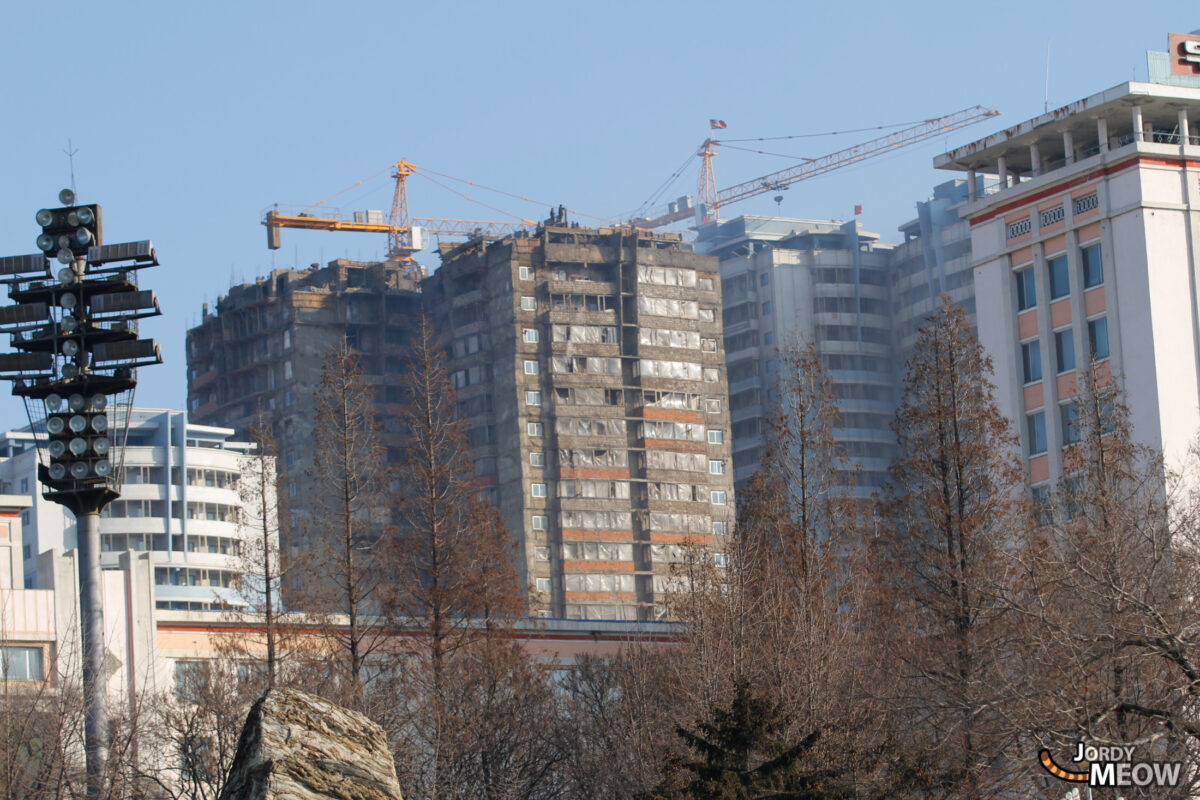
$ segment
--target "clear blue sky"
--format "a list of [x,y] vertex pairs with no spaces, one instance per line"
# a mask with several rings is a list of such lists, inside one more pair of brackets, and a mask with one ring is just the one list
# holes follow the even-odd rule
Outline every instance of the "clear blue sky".
[[[311,204],[378,172],[382,175],[330,203],[345,208],[389,208],[392,188],[385,169],[400,157],[445,173],[607,219],[635,209],[697,148],[713,116],[728,121],[727,138],[808,134],[921,120],[980,103],[1003,111],[1004,117],[791,188],[779,213],[795,217],[846,218],[855,203],[864,205],[863,226],[891,242],[933,185],[952,176],[931,169],[934,155],[1042,112],[1049,42],[1051,108],[1145,75],[1145,50],[1165,50],[1167,32],[1200,28],[1191,3],[1063,2],[950,3],[656,2],[249,2],[4,3],[0,15],[4,44],[0,52],[0,255],[34,252],[34,214],[70,182],[66,148],[72,142],[80,202],[102,202],[106,242],[153,238],[163,266],[143,273],[144,285],[157,290],[165,314],[142,328],[163,343],[165,365],[141,371],[138,404],[182,408],[186,398],[184,332],[231,284],[282,266],[383,255],[384,236],[283,231],[283,250],[268,252],[260,215],[270,204]],[[409,186],[413,216],[497,219],[498,215],[418,177]],[[788,166],[791,160],[725,150],[716,158],[716,183],[721,187]],[[872,137],[865,134],[770,143],[763,149],[804,157],[818,156]],[[471,189],[489,204],[524,217],[544,218],[546,208]],[[24,424],[24,410],[2,387],[0,426]],[[725,212],[775,214],[777,205],[766,195]],[[698,162],[693,159],[669,196],[695,192]]]

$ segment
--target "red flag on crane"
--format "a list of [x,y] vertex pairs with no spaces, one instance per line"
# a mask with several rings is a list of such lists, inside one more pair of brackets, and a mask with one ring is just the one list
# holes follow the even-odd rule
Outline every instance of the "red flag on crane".
[[727,124],[724,120],[710,119],[710,129],[723,129],[727,128]]

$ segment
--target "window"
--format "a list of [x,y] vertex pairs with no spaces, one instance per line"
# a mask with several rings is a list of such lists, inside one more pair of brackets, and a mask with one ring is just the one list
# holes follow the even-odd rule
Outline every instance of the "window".
[[1029,453],[1030,457],[1045,452],[1047,448],[1046,437],[1045,415],[1042,411],[1037,413],[1027,416],[1027,428]]
[[531,437],[540,437],[544,436],[544,427],[542,422],[529,422],[527,425],[527,434]]
[[295,452],[289,451],[286,457],[286,463],[288,467],[294,466],[296,461]]
[[709,474],[725,474],[725,462],[722,460],[709,460]]
[[727,505],[727,494],[725,491],[715,490],[711,492],[711,501],[713,505]]
[[718,552],[713,554],[714,561],[714,565],[721,568],[724,568],[728,566],[728,558],[726,554]]
[[521,309],[525,311],[536,311],[536,299],[531,296],[521,296]]
[[1066,254],[1064,254],[1047,259],[1047,267],[1049,278],[1050,295],[1052,300],[1067,296],[1070,291],[1069,272]]
[[533,483],[531,486],[531,495],[535,498],[545,498],[547,495],[547,488],[545,483]]
[[297,494],[297,487],[295,482],[288,482],[288,490],[289,496],[295,497]]
[[290,391],[286,391],[284,397],[284,406],[289,407],[293,404],[292,395]]
[[519,280],[533,280],[533,269],[528,266],[519,266],[518,270]]
[[1030,268],[1026,268],[1015,273],[1016,281],[1018,310],[1022,311],[1035,307],[1037,302],[1034,271]]
[[540,593],[549,593],[551,590],[551,582],[550,578],[536,578],[536,590]]
[[1039,342],[1035,340],[1021,345],[1024,381],[1026,384],[1042,380],[1042,368]]
[[533,515],[531,518],[531,526],[533,530],[547,530],[548,524],[548,518],[544,515]]
[[723,444],[723,430],[708,430],[708,444]]
[[703,368],[702,373],[703,382],[719,382],[719,368]]
[[1104,280],[1100,244],[1096,243],[1091,245],[1081,248],[1081,259],[1083,267],[1084,288],[1090,288],[1102,284]]
[[536,467],[545,467],[545,457],[543,452],[531,452],[529,455],[529,461],[531,466]]
[[770,274],[765,272],[760,275],[760,286],[766,286],[769,284]]
[[1106,317],[1101,317],[1087,322],[1091,359],[1100,360],[1109,358],[1109,344]]
[[1074,402],[1069,402],[1059,406],[1063,445],[1070,445],[1080,441],[1079,418],[1078,404]]
[[523,329],[523,341],[527,343],[539,343],[539,338],[538,331],[535,329]]
[[524,360],[524,374],[531,375],[539,375],[539,365],[537,361],[529,360]]
[[15,681],[43,681],[43,653],[40,647],[23,647],[5,646],[0,648],[0,677],[6,680]]
[[705,398],[705,404],[706,412],[710,414],[719,414],[721,411],[721,400],[718,398]]
[[769,301],[762,303],[762,315],[769,315],[771,312],[771,304]]
[[293,371],[292,362],[289,360],[284,362],[284,380],[290,380],[293,376]]
[[525,391],[525,400],[527,405],[539,406],[542,405],[542,395],[540,391]]
[[1071,371],[1075,369],[1075,353],[1072,328],[1054,333],[1057,372],[1062,373]]
[[712,521],[712,531],[714,535],[728,535],[728,522],[722,521]]
[[549,547],[542,546],[534,547],[535,557],[535,561],[549,561]]
[[29,489],[29,481],[27,477],[21,479],[20,484],[20,493],[27,493]]

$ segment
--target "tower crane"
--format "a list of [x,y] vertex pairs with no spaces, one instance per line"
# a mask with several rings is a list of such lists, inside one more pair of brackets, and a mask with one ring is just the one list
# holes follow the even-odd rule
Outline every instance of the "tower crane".
[[631,220],[630,224],[636,228],[651,229],[661,227],[693,217],[700,224],[719,219],[719,208],[757,195],[786,188],[795,183],[896,150],[999,115],[999,111],[977,105],[946,116],[928,120],[890,134],[735,185],[717,191],[713,175],[713,159],[719,140],[710,138],[704,141],[697,153],[701,160],[701,169],[698,187],[698,204],[696,208],[676,206],[656,216]]
[[296,213],[281,213],[278,206],[264,213],[262,224],[267,227],[269,249],[277,249],[281,246],[280,228],[386,233],[388,238],[387,260],[398,262],[414,273],[420,271],[412,255],[425,247],[424,235],[455,236],[486,235],[502,235],[524,226],[534,226],[535,222],[523,218],[514,223],[482,220],[409,217],[406,183],[407,178],[420,169],[414,164],[403,159],[392,165],[392,175],[395,185],[391,210],[386,223],[381,216],[374,220],[369,213],[355,212],[350,219],[341,213],[330,211],[322,215],[308,213],[309,209],[322,205],[325,200]]

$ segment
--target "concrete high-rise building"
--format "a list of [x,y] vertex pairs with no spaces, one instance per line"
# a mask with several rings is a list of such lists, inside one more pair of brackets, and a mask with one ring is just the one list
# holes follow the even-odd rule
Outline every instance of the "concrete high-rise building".
[[[898,377],[902,382],[908,357],[912,354],[917,330],[928,316],[940,308],[941,296],[945,295],[962,307],[974,326],[976,313],[976,302],[970,231],[970,225],[957,213],[970,197],[966,180],[956,179],[936,186],[930,199],[916,203],[917,217],[899,228],[904,240],[891,252],[892,290]],[[976,176],[978,192],[984,189],[984,175]]]
[[1170,74],[1173,55],[1151,53],[1150,83],[1127,82],[947,153],[934,161],[939,168],[968,172],[970,185],[978,174],[998,175],[1000,186],[990,194],[973,193],[961,212],[971,228],[980,339],[994,360],[999,404],[1020,433],[1036,495],[1063,474],[1063,448],[1075,441],[1077,374],[1094,358],[1101,380],[1113,375],[1124,390],[1136,439],[1163,451],[1170,463],[1178,463],[1200,427],[1200,287],[1196,247],[1200,239],[1200,136],[1193,132],[1200,118],[1200,75]]
[[[366,382],[373,387],[377,420],[391,461],[400,459],[401,434],[388,407],[403,400],[403,359],[422,308],[417,282],[406,269],[395,263],[356,262],[341,259],[305,270],[278,269],[252,283],[236,286],[218,300],[214,314],[205,306],[201,323],[187,332],[188,406],[193,422],[233,428],[239,438],[247,438],[258,408],[262,407],[273,422],[289,512],[303,516],[310,495],[315,392],[320,385],[323,359],[331,349],[345,344],[360,357]],[[284,549],[304,551],[311,548],[293,538]]]
[[696,248],[719,259],[722,286],[725,347],[727,360],[735,480],[741,485],[758,469],[763,455],[767,421],[779,402],[778,381],[779,350],[794,341],[815,345],[832,378],[844,427],[835,432],[849,458],[844,479],[856,495],[867,497],[882,485],[896,445],[890,426],[895,404],[890,261],[892,246],[878,244],[879,235],[861,231],[854,220],[849,223],[749,216],[701,227]]
[[[105,507],[100,523],[102,569],[115,569],[123,552],[150,553],[156,607],[186,610],[207,610],[247,606],[245,594],[239,587],[242,564],[240,553],[244,536],[253,534],[239,527],[241,502],[238,485],[250,445],[232,440],[233,430],[189,424],[185,412],[134,408],[129,418],[122,495]],[[25,588],[44,588],[48,576],[38,575],[39,555],[44,552],[72,550],[76,545],[76,521],[69,511],[44,499],[36,477],[37,463],[33,434],[27,428],[0,434],[0,486],[6,492],[31,497],[31,507],[20,511],[24,536],[21,561]],[[114,430],[124,423],[119,419],[113,421]]]
[[720,553],[734,515],[727,389],[716,259],[698,255],[676,234],[655,234],[623,228],[583,228],[548,221],[531,233],[442,247],[443,264],[422,286],[427,304],[451,348],[450,373],[456,389],[459,416],[467,423],[476,471],[517,539],[520,577],[531,587],[531,609],[541,616],[593,619],[658,619],[664,615],[663,598],[676,586],[670,564],[686,557],[688,544],[701,544]]

